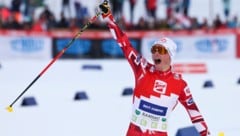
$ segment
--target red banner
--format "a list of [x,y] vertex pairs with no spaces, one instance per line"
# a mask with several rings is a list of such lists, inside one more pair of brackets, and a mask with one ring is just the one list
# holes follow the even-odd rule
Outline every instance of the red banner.
[[240,30],[238,28],[237,35],[237,40],[236,45],[237,43],[236,50],[236,57],[239,58],[240,58]]
[[207,67],[205,63],[175,63],[177,64],[173,64],[174,73],[175,72],[179,73],[194,74],[206,74],[208,70],[207,71]]

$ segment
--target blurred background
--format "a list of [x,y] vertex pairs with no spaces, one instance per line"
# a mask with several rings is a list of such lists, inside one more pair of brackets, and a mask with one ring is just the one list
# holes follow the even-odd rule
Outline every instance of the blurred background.
[[[101,18],[94,22],[72,45],[24,95],[14,106],[14,113],[8,113],[5,109],[31,82],[43,69],[70,41],[74,36],[95,13],[100,0],[0,0],[0,108],[0,122],[0,136],[97,136],[101,135],[110,136],[125,136],[130,119],[132,96],[132,90],[134,86],[134,79],[133,74],[120,49],[108,30],[105,21]],[[240,135],[240,110],[238,105],[240,93],[240,23],[238,19],[240,15],[239,0],[110,0],[113,14],[117,22],[128,36],[132,44],[144,57],[151,62],[150,48],[153,42],[163,36],[171,37],[177,44],[177,53],[173,63],[174,70],[183,74],[183,78],[187,81],[200,110],[209,126],[212,136],[235,136]],[[192,132],[193,128],[189,118],[183,107],[179,104],[171,116],[169,123],[169,136],[195,136]]]

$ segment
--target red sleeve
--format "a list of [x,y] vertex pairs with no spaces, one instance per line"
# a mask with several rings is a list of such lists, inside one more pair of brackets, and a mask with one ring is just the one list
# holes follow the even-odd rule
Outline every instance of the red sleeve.
[[108,26],[110,30],[111,34],[112,32],[113,37],[118,43],[123,52],[125,57],[129,63],[130,64],[135,76],[135,79],[138,79],[141,75],[141,74],[145,73],[145,69],[148,65],[152,65],[146,61],[146,59],[141,56],[131,44],[127,36],[119,27],[115,22],[111,21],[112,22],[108,22]]
[[187,112],[191,120],[191,121],[196,128],[200,134],[202,136],[207,136],[208,130],[207,124],[206,123],[198,108],[196,103],[195,102],[193,98],[190,90],[185,81],[183,81],[183,90],[181,94],[180,95],[179,100],[182,105],[183,105]]

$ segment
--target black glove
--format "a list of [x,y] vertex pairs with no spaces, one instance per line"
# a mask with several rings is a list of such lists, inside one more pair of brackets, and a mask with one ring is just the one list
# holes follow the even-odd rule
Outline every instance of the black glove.
[[102,17],[104,18],[110,15],[111,13],[110,7],[108,1],[107,0],[103,0],[105,1],[103,3],[99,5],[99,7],[102,12]]

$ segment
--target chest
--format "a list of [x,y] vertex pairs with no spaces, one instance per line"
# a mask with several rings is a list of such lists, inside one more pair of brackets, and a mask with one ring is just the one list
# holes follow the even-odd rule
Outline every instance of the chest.
[[160,97],[162,96],[160,95],[169,96],[172,94],[176,95],[180,95],[181,91],[182,91],[181,80],[175,79],[173,75],[165,76],[159,76],[158,74],[154,73],[149,73],[141,77],[136,83],[136,86],[134,91],[135,95],[135,96],[139,97],[142,96],[150,98],[151,96]]

